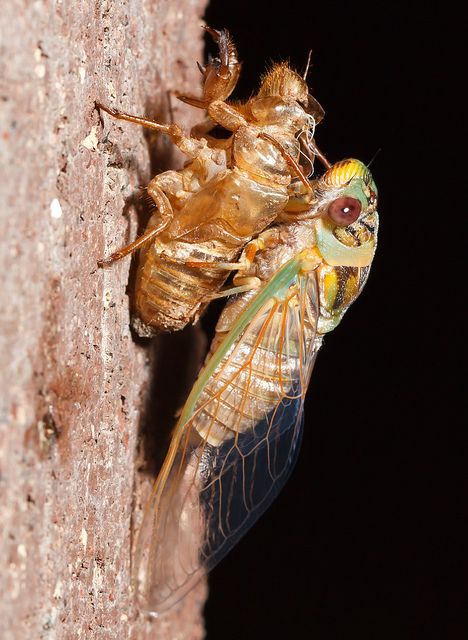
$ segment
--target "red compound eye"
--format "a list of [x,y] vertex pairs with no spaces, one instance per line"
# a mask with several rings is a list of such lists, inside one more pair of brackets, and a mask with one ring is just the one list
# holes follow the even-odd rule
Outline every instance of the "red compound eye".
[[361,204],[359,200],[351,197],[341,197],[332,202],[329,206],[328,211],[328,215],[335,224],[339,226],[347,226],[355,222],[359,217],[361,210]]

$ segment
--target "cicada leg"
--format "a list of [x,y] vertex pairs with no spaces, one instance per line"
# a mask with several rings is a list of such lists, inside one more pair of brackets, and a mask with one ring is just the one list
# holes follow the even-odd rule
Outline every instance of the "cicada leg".
[[160,217],[160,222],[156,225],[149,228],[140,236],[136,240],[112,254],[107,258],[98,261],[98,266],[102,267],[107,266],[118,260],[119,260],[139,249],[145,244],[153,239],[167,227],[173,218],[173,209],[167,197],[158,184],[160,176],[156,176],[149,184],[147,189],[148,193],[155,203]]
[[217,124],[209,117],[193,126],[190,133],[192,137],[199,139],[204,138],[212,149],[230,150],[232,146],[232,140],[231,136],[224,138],[217,138],[212,135],[213,130]]
[[286,162],[291,166],[299,178],[306,188],[312,190],[311,185],[307,177],[304,173],[302,168],[299,164],[284,148],[278,140],[266,133],[262,132],[258,136],[272,143],[281,153]]
[[262,285],[262,280],[250,272],[257,252],[270,248],[281,242],[279,228],[272,228],[265,231],[246,245],[238,262],[220,262],[216,263],[194,262],[186,263],[188,266],[213,269],[221,269],[231,271],[239,271],[232,280],[235,286],[222,290],[207,297],[206,302],[210,301],[214,299],[221,298],[258,289]]
[[332,165],[318,147],[315,142],[314,140],[312,143],[312,151],[319,160],[324,167],[328,170],[332,167]]
[[219,47],[219,58],[210,61],[205,68],[198,65],[200,70],[203,75],[203,96],[199,98],[189,95],[179,95],[177,96],[181,101],[197,108],[206,109],[210,103],[217,100],[222,101],[227,99],[234,89],[237,83],[239,77],[241,66],[238,60],[236,47],[228,31],[224,29],[220,31],[205,26],[206,31],[210,34]]
[[107,258],[98,260],[97,264],[99,267],[103,267],[108,266],[114,262],[119,260],[132,253],[140,248],[147,242],[157,235],[161,231],[157,229],[151,229],[146,231],[133,242],[112,254]]
[[221,126],[229,131],[236,131],[239,127],[248,125],[246,120],[239,111],[227,103],[220,100],[217,100],[210,103],[207,108],[207,112],[211,119]]
[[173,143],[186,155],[191,158],[195,158],[204,146],[200,141],[186,135],[183,131],[180,126],[174,123],[168,124],[161,124],[144,117],[136,116],[107,107],[96,101],[97,107],[117,119],[134,123],[154,131],[160,132],[170,136]]
[[236,280],[236,282],[243,282],[237,286],[228,288],[220,291],[220,292],[213,294],[206,298],[206,301],[210,301],[216,299],[227,297],[237,294],[246,292],[258,289],[262,283],[261,279],[257,277],[244,277]]
[[238,271],[248,271],[250,268],[258,251],[262,251],[268,246],[272,246],[273,241],[276,245],[278,241],[278,234],[274,228],[266,231],[256,238],[246,244],[238,262],[213,262],[191,261],[187,261],[185,266],[196,268],[206,268],[215,270]]

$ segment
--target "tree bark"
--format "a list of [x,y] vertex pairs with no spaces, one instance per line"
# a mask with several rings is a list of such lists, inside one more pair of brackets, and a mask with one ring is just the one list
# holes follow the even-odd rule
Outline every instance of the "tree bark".
[[[78,2],[12,0],[2,7],[1,134],[3,177],[0,184],[2,228],[0,259],[4,282],[0,290],[1,319],[0,510],[1,518],[0,633],[1,639],[58,638],[121,638],[195,639],[203,636],[202,607],[206,589],[203,583],[177,608],[155,620],[137,610],[133,601],[130,576],[132,533],[140,520],[142,504],[155,475],[139,472],[146,454],[137,455],[139,436],[149,385],[148,344],[134,339],[130,329],[129,258],[101,271],[96,261],[134,238],[139,224],[137,190],[150,180],[150,146],[140,127],[99,116],[94,100],[123,110],[168,121],[170,114],[168,91],[197,92],[199,75],[194,62],[202,59],[201,15],[206,0],[154,0]],[[169,140],[159,140],[152,170],[168,168],[181,159],[171,153]],[[192,109],[173,102],[174,119],[189,128]]]

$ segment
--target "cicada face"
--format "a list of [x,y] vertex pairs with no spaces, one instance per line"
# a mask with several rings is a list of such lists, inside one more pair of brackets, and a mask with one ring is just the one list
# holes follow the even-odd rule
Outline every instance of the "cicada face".
[[327,265],[367,267],[371,262],[376,249],[378,225],[377,204],[377,190],[370,173],[365,165],[356,160],[344,160],[327,171],[318,184],[317,191],[323,201],[321,218],[317,226],[317,244]]

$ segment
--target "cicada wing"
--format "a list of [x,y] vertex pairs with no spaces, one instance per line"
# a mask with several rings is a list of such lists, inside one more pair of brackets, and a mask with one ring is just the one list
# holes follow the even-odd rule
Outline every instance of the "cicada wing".
[[139,581],[150,609],[162,612],[186,594],[203,574],[215,566],[267,508],[283,486],[295,463],[301,438],[303,401],[319,342],[316,338],[318,300],[315,274],[298,276],[282,299],[274,298],[273,292],[253,314],[255,298],[242,314],[252,314],[248,323],[240,322],[235,325],[243,327],[236,336],[228,335],[211,357],[219,363],[210,374],[209,360],[198,382],[200,389],[190,419],[184,424],[172,446],[157,482],[142,530]]
[[135,559],[134,574],[139,601],[142,608],[159,613],[169,608],[179,600],[197,583],[205,571],[200,561],[199,547],[205,535],[205,523],[200,508],[200,493],[203,488],[201,457],[203,453],[203,442],[188,428],[177,441],[172,443],[171,448],[153,490],[152,495],[146,506],[142,526],[139,532]]
[[[302,402],[294,399],[288,407],[281,407],[274,417],[259,424],[256,437],[251,434],[241,434],[219,448],[218,453],[211,461],[210,480],[200,493],[200,505],[205,521],[205,539],[200,551],[200,559],[207,571],[211,570],[229,551],[249,529],[274,500],[284,485],[296,462],[301,440],[303,419]],[[287,429],[284,421],[288,420]]]

